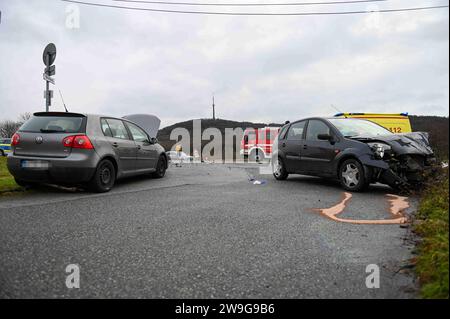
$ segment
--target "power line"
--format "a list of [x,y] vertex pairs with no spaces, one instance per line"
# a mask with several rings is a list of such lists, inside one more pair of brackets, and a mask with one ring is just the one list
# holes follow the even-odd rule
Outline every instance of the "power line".
[[312,12],[278,13],[261,13],[239,12],[221,12],[199,11],[170,10],[163,9],[145,8],[121,6],[87,2],[74,0],[60,0],[60,1],[78,4],[102,7],[131,10],[170,13],[188,14],[209,15],[245,16],[298,16],[341,15],[360,14],[364,14],[376,12],[379,13],[402,12],[448,8],[449,5],[432,6],[391,9],[371,10],[349,11],[327,12]]
[[112,0],[118,2],[125,2],[143,4],[149,4],[172,5],[195,6],[227,6],[231,7],[244,6],[300,6],[325,5],[330,5],[353,4],[361,3],[378,2],[384,2],[389,0],[356,0],[338,1],[316,2],[303,2],[281,3],[219,3],[211,3],[189,2],[180,2],[158,1],[136,0]]

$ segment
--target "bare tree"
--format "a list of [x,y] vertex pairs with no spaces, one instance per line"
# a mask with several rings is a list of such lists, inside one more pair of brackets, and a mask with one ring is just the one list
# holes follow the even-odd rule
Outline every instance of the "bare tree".
[[21,123],[9,120],[5,120],[1,122],[0,123],[0,136],[10,138],[18,129],[21,125]]
[[32,114],[30,112],[26,112],[21,114],[20,114],[18,118],[18,122],[22,124],[24,123],[31,118]]
[[17,121],[8,120],[4,120],[0,122],[0,137],[5,137],[9,138],[18,130],[20,126],[24,123],[30,118],[31,118],[31,113],[26,112],[28,113],[24,113],[20,114]]

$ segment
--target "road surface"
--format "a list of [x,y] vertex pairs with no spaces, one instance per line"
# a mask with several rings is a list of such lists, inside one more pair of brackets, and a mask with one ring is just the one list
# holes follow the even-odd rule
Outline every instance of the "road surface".
[[[109,194],[93,194],[82,191],[43,187],[29,193],[0,197],[0,298],[98,298],[339,298],[415,298],[413,277],[399,270],[412,256],[409,230],[399,225],[365,225],[341,222],[328,218],[317,210],[332,207],[342,200],[343,192],[338,184],[311,177],[291,176],[285,181],[275,181],[271,175],[260,175],[257,168],[247,169],[242,165],[186,164],[182,167],[171,167],[164,179],[158,180],[145,177],[132,178],[119,182]],[[391,218],[386,194],[392,192],[389,188],[375,185],[366,193],[354,194],[341,214],[340,218],[373,220]],[[74,263],[80,268],[80,289],[66,288],[66,267]],[[380,288],[366,288],[366,266],[376,264],[380,270]],[[416,203],[410,198],[407,215],[414,211]],[[254,185],[254,178],[263,184]]]

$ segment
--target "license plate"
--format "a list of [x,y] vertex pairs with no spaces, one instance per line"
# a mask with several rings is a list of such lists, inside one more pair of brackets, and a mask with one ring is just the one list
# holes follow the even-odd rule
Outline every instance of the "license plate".
[[27,169],[46,170],[49,168],[49,163],[48,161],[32,160],[22,160],[21,163],[21,167]]

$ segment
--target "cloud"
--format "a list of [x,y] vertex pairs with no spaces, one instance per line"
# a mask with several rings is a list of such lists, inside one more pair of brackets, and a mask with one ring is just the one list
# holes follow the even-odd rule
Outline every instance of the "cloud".
[[[68,29],[65,25],[67,4],[59,1],[17,0],[1,2],[2,22],[0,26],[0,118],[15,118],[19,113],[44,109],[42,51],[47,43],[54,42],[57,46],[55,95],[52,110],[63,110],[57,90],[62,89],[67,106],[73,111],[103,113],[119,116],[129,113],[144,112],[157,114],[165,125],[184,120],[211,116],[211,95],[215,93],[217,115],[221,118],[270,122],[283,122],[313,115],[333,115],[332,103],[343,111],[400,112],[407,111],[414,114],[448,115],[449,91],[448,32],[448,10],[343,16],[309,17],[227,17],[162,14],[80,6],[80,29]],[[402,4],[394,1],[387,6],[398,6]],[[412,7],[421,2],[408,1]]]

